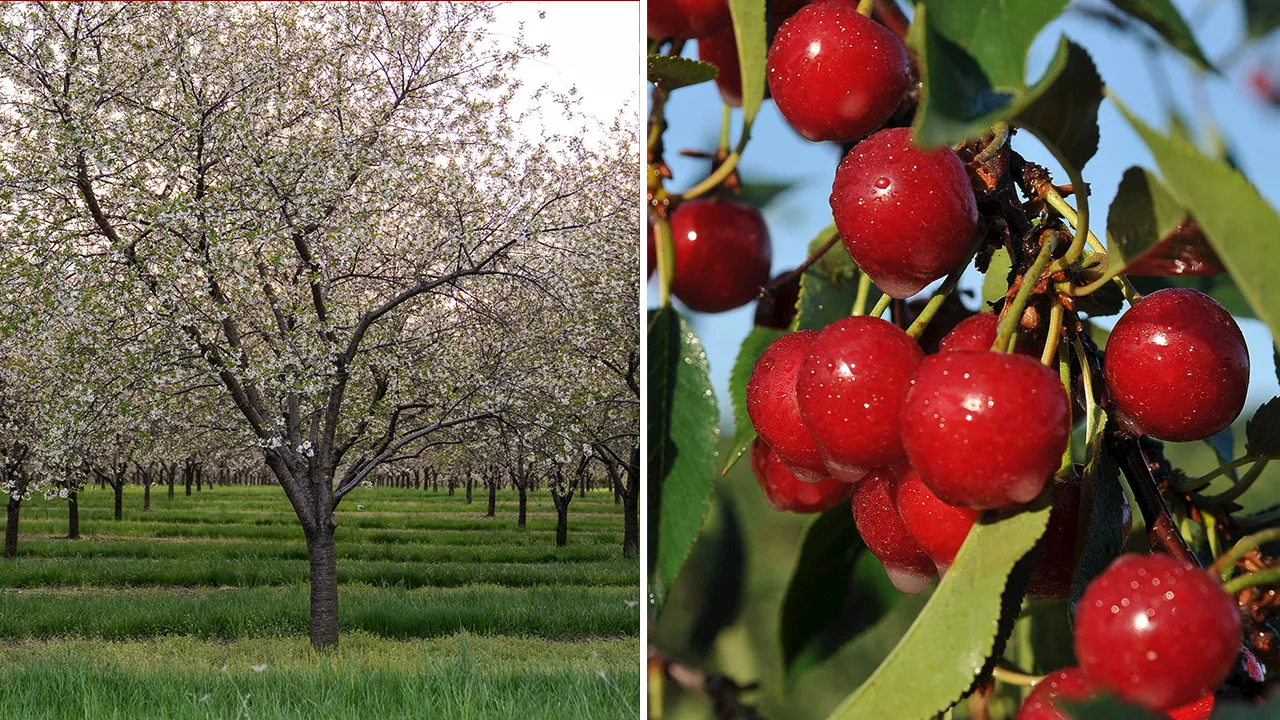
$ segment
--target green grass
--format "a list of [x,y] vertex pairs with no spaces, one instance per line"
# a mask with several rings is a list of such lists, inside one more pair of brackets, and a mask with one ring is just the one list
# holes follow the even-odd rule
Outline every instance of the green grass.
[[127,487],[122,521],[113,520],[113,492],[89,487],[80,495],[81,540],[66,540],[66,503],[35,500],[24,503],[18,558],[0,564],[0,718],[365,718],[436,717],[605,718],[637,716],[639,703],[639,567],[621,557],[622,513],[608,492],[593,492],[575,499],[569,514],[569,547],[554,547],[555,514],[546,492],[530,495],[528,528],[517,528],[515,494],[499,492],[496,517],[486,518],[487,494],[478,488],[473,499],[405,489],[359,488],[339,507],[337,534],[341,639],[338,653],[318,655],[307,644],[309,571],[304,540],[288,501],[278,487],[230,487],[167,498],[164,487],[152,489],[152,509],[143,512],[141,488]]

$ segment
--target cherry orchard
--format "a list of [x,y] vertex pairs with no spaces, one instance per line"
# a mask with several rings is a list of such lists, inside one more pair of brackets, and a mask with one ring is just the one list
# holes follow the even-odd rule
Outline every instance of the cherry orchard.
[[[1234,311],[1280,327],[1280,309],[1267,289],[1277,259],[1254,245],[1256,235],[1280,236],[1280,219],[1240,173],[1180,137],[1163,135],[1111,100],[1151,150],[1161,174],[1131,167],[1107,213],[1107,244],[1092,234],[1085,167],[1096,151],[1103,82],[1088,53],[1065,37],[1041,80],[1025,85],[1025,49],[1066,3],[917,2],[909,16],[895,0],[777,3],[729,0],[730,28],[705,25],[713,6],[668,3],[650,10],[648,206],[659,306],[650,316],[651,613],[657,622],[701,528],[715,480],[747,455],[766,502],[776,510],[813,514],[780,616],[786,683],[860,637],[844,634],[851,624],[869,634],[905,594],[928,593],[914,621],[863,684],[847,687],[831,718],[929,718],[960,710],[974,717],[1018,717],[1087,717],[1119,702],[1171,717],[1206,717],[1218,702],[1256,703],[1272,678],[1260,662],[1276,640],[1266,588],[1280,583],[1280,562],[1267,551],[1280,537],[1280,513],[1244,514],[1236,503],[1280,452],[1280,399],[1263,405],[1248,423],[1246,453],[1233,459],[1230,427],[1242,416],[1251,368]],[[743,204],[739,159],[769,138],[752,132],[766,94],[802,138],[842,143],[828,207],[832,220],[797,270],[768,278],[769,236],[756,211]],[[695,312],[716,313],[759,299],[758,325],[744,341],[729,381],[736,432],[723,446],[704,353],[692,326],[670,302],[673,297]],[[715,79],[725,103],[719,147],[681,150],[711,162],[706,177],[676,181],[664,159],[668,109],[686,86]],[[751,696],[696,685],[659,646],[650,677],[755,713]],[[1161,441],[1209,443],[1221,466],[1195,478],[1166,461]],[[853,598],[877,591],[850,583],[862,555],[875,557],[891,585],[862,617],[848,617]],[[1193,63],[1211,68],[1183,19],[1148,27]],[[967,311],[955,291],[970,267],[985,275],[981,306]],[[1053,170],[1029,161],[1022,153],[1038,145],[1055,159]],[[1212,295],[1180,285],[1190,275],[1213,279]],[[1047,652],[1034,638],[1054,633],[1068,641]],[[1215,297],[1232,293],[1247,301],[1229,311]],[[1095,322],[1119,314],[1109,338]],[[796,300],[778,305],[799,279]],[[1152,20],[1136,11],[1125,27]]]

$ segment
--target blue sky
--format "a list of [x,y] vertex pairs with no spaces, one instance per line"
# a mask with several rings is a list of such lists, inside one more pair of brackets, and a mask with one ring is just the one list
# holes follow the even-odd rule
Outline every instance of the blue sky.
[[[830,223],[829,192],[840,150],[832,143],[809,143],[790,129],[769,100],[765,102],[740,165],[744,181],[782,181],[795,186],[777,199],[764,212],[773,240],[773,272],[793,268],[805,259],[807,242]],[[1173,51],[1162,52],[1158,63],[1184,116],[1201,132],[1210,118],[1235,153],[1244,171],[1273,206],[1280,206],[1280,112],[1250,95],[1247,89],[1248,71],[1259,61],[1271,60],[1280,66],[1280,55],[1263,43],[1240,56],[1219,78],[1197,80],[1189,64]],[[1131,108],[1158,127],[1167,127],[1166,113],[1141,42],[1070,10],[1042,32],[1032,47],[1028,65],[1028,78],[1037,79],[1056,48],[1059,37],[1064,34],[1090,51],[1105,84]],[[707,163],[677,156],[684,147],[713,150],[719,130],[720,100],[713,83],[675,91],[667,106],[669,124],[665,143],[677,190],[704,177]],[[1104,237],[1106,213],[1124,170],[1133,165],[1157,169],[1149,153],[1112,104],[1104,101],[1099,117],[1101,138],[1098,153],[1083,170],[1091,189],[1091,227],[1099,237]],[[688,314],[706,348],[724,426],[733,426],[727,391],[729,372],[741,341],[751,329],[754,305],[718,315]],[[1242,34],[1240,3],[1233,0],[1174,0],[1190,20],[1208,57],[1222,58],[1235,47]],[[1252,375],[1247,416],[1252,407],[1280,393],[1275,377],[1270,333],[1262,323],[1240,321],[1251,352]],[[1014,147],[1030,160],[1051,168],[1058,182],[1069,182],[1048,153],[1023,134],[1015,138]],[[971,269],[961,287],[978,287],[982,278]],[[649,305],[656,303],[656,290],[650,285]]]

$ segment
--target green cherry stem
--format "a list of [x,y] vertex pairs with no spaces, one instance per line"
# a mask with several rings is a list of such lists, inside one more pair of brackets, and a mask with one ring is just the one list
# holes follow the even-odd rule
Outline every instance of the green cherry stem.
[[1232,574],[1238,561],[1250,552],[1260,546],[1280,539],[1280,528],[1269,528],[1241,539],[1237,543],[1210,566],[1209,571],[1219,576],[1224,582],[1228,580]]
[[1058,348],[1060,344],[1063,323],[1064,309],[1062,305],[1055,300],[1051,308],[1045,345],[1041,357],[1041,363],[1047,366],[1051,366],[1058,354]]
[[874,0],[859,0],[856,11],[865,16],[870,16],[874,5]]
[[869,314],[875,317],[881,317],[891,304],[894,299],[888,294],[884,292]]
[[1236,484],[1220,494],[1212,496],[1205,496],[1197,494],[1193,495],[1193,499],[1197,505],[1203,509],[1220,509],[1228,505],[1248,490],[1256,481],[1269,462],[1269,458],[1261,458],[1240,479]]
[[906,329],[906,334],[916,340],[920,337],[947,298],[954,290],[965,271],[981,247],[985,239],[985,229],[980,229],[972,248],[963,261],[955,268],[951,272],[911,325]]
[[852,309],[851,316],[860,316],[865,314],[866,304],[868,298],[871,285],[870,277],[865,272],[859,271],[859,279],[855,301]]
[[669,221],[665,218],[657,218],[654,223],[656,260],[657,260],[659,280],[659,303],[664,308],[670,304],[670,286],[674,270],[674,252],[673,241]]
[[729,131],[731,115],[731,107],[726,103],[722,105],[722,122],[718,147],[721,152],[727,153],[729,148]]
[[1223,465],[1201,476],[1179,483],[1173,483],[1173,489],[1180,493],[1187,493],[1203,489],[1214,479],[1232,470],[1247,464],[1254,463],[1262,458],[1252,455],[1246,455]]
[[1007,684],[1023,687],[1032,687],[1044,679],[1045,676],[1036,676],[1013,670],[997,665],[992,669],[992,677],[998,681]]
[[[1068,162],[1059,148],[1054,143],[1030,128],[1026,128],[1051,152],[1066,172],[1071,181],[1077,201],[1078,210],[1073,213],[1075,220],[1072,224],[1075,229],[1074,236],[1064,255],[1051,265],[1050,273],[1065,270],[1078,260],[1083,253],[1089,233],[1089,218],[1088,187],[1084,182],[1080,172]],[[1061,196],[1051,183],[1046,183],[1049,187],[1042,189],[1047,200],[1056,194],[1060,200]],[[1062,206],[1070,207],[1063,201]],[[1070,216],[1067,221],[1071,222]]]
[[1270,568],[1268,569],[1242,575],[1224,583],[1223,588],[1228,594],[1235,595],[1248,588],[1263,585],[1270,585],[1280,583],[1280,568]]
[[1021,316],[1033,289],[1045,268],[1056,246],[1059,235],[1058,231],[1049,231],[1042,243],[1039,253],[1022,278],[1022,282],[1011,304],[1006,306],[998,327],[998,333],[991,350],[998,352],[1007,352],[1014,332],[1020,321]]

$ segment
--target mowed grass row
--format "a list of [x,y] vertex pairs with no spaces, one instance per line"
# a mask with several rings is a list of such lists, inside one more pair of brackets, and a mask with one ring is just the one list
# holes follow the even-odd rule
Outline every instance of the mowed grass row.
[[[0,588],[29,588],[45,586],[77,586],[120,587],[153,585],[250,587],[293,584],[309,580],[309,565],[305,560],[207,558],[193,554],[181,559],[81,558],[29,559],[25,561],[0,563]],[[611,561],[560,563],[412,562],[348,560],[337,563],[338,582],[405,588],[434,587],[457,587],[473,584],[488,584],[512,587],[571,585],[630,586],[638,583],[636,562],[619,559]]]
[[[301,639],[249,640],[217,645],[187,636],[109,644],[77,639],[18,643],[0,653],[0,717],[43,718],[228,718],[232,717],[331,718],[515,717],[541,719],[629,718],[637,715],[639,694],[639,639],[566,643],[520,638],[479,638],[463,634],[428,641],[394,642],[357,632],[345,635],[338,654],[318,656]],[[5,663],[5,656],[21,662]]]
[[[66,636],[121,640],[184,634],[204,638],[305,637],[308,631],[308,587],[298,586],[221,590],[161,589],[155,588],[111,591],[100,588],[0,592],[0,639],[53,638]],[[341,626],[344,632],[361,631],[386,638],[432,638],[464,632],[485,635],[505,635],[561,639],[639,636],[639,587],[560,587],[512,588],[478,585],[463,588],[406,590],[345,584],[339,588]]]

